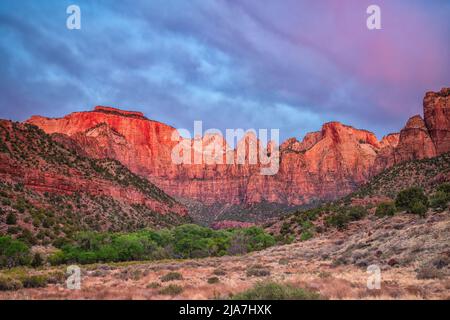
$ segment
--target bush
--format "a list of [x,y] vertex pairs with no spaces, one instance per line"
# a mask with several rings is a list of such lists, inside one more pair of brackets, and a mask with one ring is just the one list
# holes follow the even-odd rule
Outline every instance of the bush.
[[367,215],[367,210],[362,206],[352,206],[347,210],[347,214],[348,218],[352,221],[360,220],[361,219]]
[[246,273],[247,277],[253,277],[251,276],[262,277],[268,276],[271,274],[270,270],[258,265],[248,268]]
[[48,281],[46,276],[42,275],[33,275],[29,276],[25,276],[22,280],[23,286],[26,288],[39,288],[46,287]]
[[252,288],[244,292],[234,295],[232,299],[239,300],[316,300],[321,299],[320,294],[300,288],[295,287],[289,284],[280,284],[273,282],[259,282]]
[[57,270],[49,273],[48,272],[47,279],[47,283],[50,284],[58,284],[65,283],[66,279],[66,273],[62,271]]
[[450,193],[446,193],[443,191],[439,190],[432,195],[430,199],[430,206],[433,208],[440,210],[445,210],[447,207],[447,205],[450,200]]
[[66,256],[64,252],[60,250],[58,250],[48,257],[48,262],[52,265],[56,265],[63,264],[67,262],[67,260]]
[[67,245],[71,242],[70,241],[69,239],[64,237],[62,237],[55,239],[53,242],[53,246],[57,248],[61,248],[65,245]]
[[285,235],[291,232],[291,226],[289,222],[285,221],[282,225],[280,229],[280,233],[283,235]]
[[8,227],[7,232],[7,234],[14,235],[18,234],[22,229],[20,227],[16,226],[10,226],[12,227]]
[[180,256],[184,258],[199,257],[204,257],[208,256],[208,250],[211,244],[210,238],[212,237],[213,230],[207,228],[191,224],[176,227],[174,230],[174,248],[176,252],[180,254]]
[[326,220],[325,219],[327,225],[335,227],[340,230],[344,229],[347,225],[349,221],[349,220],[348,216],[345,213],[341,212],[337,212],[339,213],[335,213],[327,217]]
[[444,273],[440,270],[433,266],[423,266],[418,270],[417,275],[417,279],[441,279],[445,276]]
[[419,201],[417,201],[413,203],[411,208],[410,211],[411,213],[419,215],[422,217],[424,217],[427,211],[427,207],[421,202]]
[[6,218],[6,224],[11,225],[15,225],[17,222],[17,218],[15,214],[11,212],[11,213],[8,214]]
[[262,250],[268,247],[272,246],[276,244],[274,237],[267,233],[260,227],[251,227],[249,228],[239,230],[235,232],[242,233],[247,241],[247,248],[248,252],[256,251],[258,250]]
[[43,262],[43,258],[42,258],[41,254],[37,253],[35,253],[31,262],[31,266],[36,268],[37,267],[42,266]]
[[312,232],[311,232],[308,230],[304,231],[303,231],[300,237],[301,242],[302,241],[306,241],[312,238],[313,236]]
[[437,191],[439,191],[443,192],[447,194],[450,194],[450,183],[444,183],[440,185],[439,185],[437,189]]
[[215,284],[220,282],[220,281],[218,277],[210,277],[210,279],[209,277],[207,281],[208,283],[209,284]]
[[376,209],[376,213],[375,214],[380,217],[388,216],[392,216],[395,214],[396,210],[395,204],[392,202],[383,202],[378,205]]
[[156,289],[161,287],[161,284],[157,282],[152,282],[148,284],[147,287],[149,289]]
[[237,233],[231,238],[229,247],[227,249],[227,253],[230,255],[242,255],[248,252],[247,250],[246,237],[241,233]]
[[179,294],[183,292],[183,287],[177,285],[172,284],[168,286],[159,290],[159,294],[164,295],[171,295],[173,296]]
[[[409,212],[412,212],[413,205],[414,207],[415,205],[417,210],[419,207],[424,208],[422,207],[428,208],[429,203],[427,197],[424,193],[423,189],[417,187],[413,187],[408,189],[402,190],[397,196],[395,202],[396,207],[401,210],[405,210]],[[421,205],[417,204],[420,203]]]
[[21,233],[17,238],[17,239],[22,241],[26,243],[28,246],[32,246],[36,244],[37,242],[37,240],[36,239],[31,231],[27,229],[23,229]]
[[222,276],[226,275],[226,271],[222,269],[215,269],[213,272],[214,275],[218,276]]
[[290,244],[294,242],[295,240],[295,236],[293,235],[282,235],[280,234],[275,237],[276,242],[280,244]]
[[6,267],[11,268],[17,266],[30,264],[30,258],[29,249],[26,244],[19,240],[15,240],[8,236],[0,237],[0,267]]
[[14,279],[10,277],[2,275],[0,275],[0,291],[4,291],[17,290],[21,289],[23,286],[22,282],[16,279]]
[[182,280],[183,278],[181,274],[177,272],[170,272],[160,278],[161,281],[163,282],[167,282],[177,280]]

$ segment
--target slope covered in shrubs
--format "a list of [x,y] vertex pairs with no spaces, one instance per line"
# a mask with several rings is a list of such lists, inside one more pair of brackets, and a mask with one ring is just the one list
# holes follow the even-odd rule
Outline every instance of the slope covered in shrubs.
[[[38,128],[32,125],[0,120],[0,234],[18,238],[32,245],[38,244],[47,245],[80,231],[133,231],[146,227],[161,228],[192,222],[188,215],[180,215],[179,209],[183,207],[174,199],[147,180],[133,173],[115,160],[98,160],[85,157],[61,144]],[[153,206],[146,203],[156,204]]]
[[323,232],[330,228],[335,228],[339,230],[345,229],[350,222],[359,220],[373,213],[377,217],[393,216],[398,213],[416,214],[423,218],[430,209],[437,212],[447,210],[450,202],[450,183],[443,183],[427,193],[420,187],[413,187],[402,190],[395,195],[395,199],[379,201],[368,201],[366,205],[356,204],[348,199],[341,200],[323,205],[317,208],[299,211],[282,218],[274,224],[269,224],[266,228],[272,232],[277,234],[277,240],[287,243],[294,241],[296,239],[302,241],[312,238],[315,234]]
[[338,200],[320,205],[316,208],[301,210],[281,218],[277,221],[266,226],[269,230],[277,235],[278,240],[288,243],[296,240],[307,240],[317,234],[325,231],[330,228],[341,230],[345,229],[350,222],[359,220],[369,215],[373,214],[378,217],[392,216],[400,212],[414,214],[424,217],[430,209],[436,211],[447,211],[450,200],[450,183],[445,181],[450,181],[450,154],[447,153],[431,159],[417,160],[400,164],[379,174],[355,192]]
[[143,205],[126,203],[107,196],[96,196],[81,192],[70,194],[60,195],[46,192],[42,193],[34,191],[19,183],[15,184],[0,181],[0,235],[7,235],[21,240],[30,245],[55,245],[81,231],[132,232],[146,227],[163,228],[190,222],[190,218],[186,216],[180,216],[174,213],[160,214]]
[[432,191],[440,184],[450,180],[450,152],[436,157],[419,160],[414,160],[396,165],[371,178],[366,184],[360,187],[357,191],[345,198],[359,198],[379,196],[386,196],[393,199],[399,191],[412,187],[420,187],[426,192]]
[[124,187],[132,187],[148,197],[160,201],[169,205],[176,204],[175,200],[153,184],[147,180],[133,173],[119,162],[115,160],[107,159],[94,159],[82,156],[73,150],[58,142],[42,130],[33,125],[0,120],[0,152],[15,165],[20,165],[22,170],[27,168],[34,169],[38,168],[44,172],[57,172],[65,175],[70,176],[75,172],[72,169],[82,173],[84,177],[89,179],[98,178],[109,181],[114,184]]

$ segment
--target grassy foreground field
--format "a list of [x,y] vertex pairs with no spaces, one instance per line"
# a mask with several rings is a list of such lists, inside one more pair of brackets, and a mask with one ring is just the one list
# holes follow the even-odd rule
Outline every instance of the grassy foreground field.
[[[310,240],[286,245],[270,247],[264,250],[243,255],[184,260],[164,260],[152,262],[131,262],[82,265],[81,290],[70,290],[66,288],[64,273],[67,266],[32,268],[16,268],[1,272],[1,277],[45,275],[53,280],[40,289],[31,285],[27,288],[0,292],[0,299],[227,299],[235,297],[251,298],[255,293],[261,298],[274,298],[368,299],[450,299],[449,263],[450,259],[450,215],[447,211],[429,213],[425,218],[409,214],[398,214],[393,217],[377,218],[370,216],[358,221],[351,222],[345,230],[332,229],[321,235]],[[377,264],[381,270],[381,290],[371,290],[367,288],[367,267],[371,264]]]

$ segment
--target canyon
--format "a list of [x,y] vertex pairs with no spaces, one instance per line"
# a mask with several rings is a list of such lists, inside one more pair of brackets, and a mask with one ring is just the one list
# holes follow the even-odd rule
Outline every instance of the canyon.
[[[168,194],[183,202],[192,208],[198,205],[208,208],[222,205],[221,210],[226,212],[229,206],[262,208],[257,204],[278,204],[286,206],[302,206],[346,195],[378,173],[396,164],[406,161],[433,157],[450,151],[450,88],[444,88],[438,92],[427,92],[423,101],[424,117],[418,115],[411,117],[400,132],[386,135],[380,142],[373,133],[336,122],[325,123],[319,131],[306,134],[301,142],[292,137],[279,145],[279,172],[272,176],[260,175],[261,164],[250,164],[247,157],[244,164],[174,164],[171,157],[172,150],[179,142],[175,128],[160,122],[148,119],[141,112],[127,111],[109,107],[98,106],[93,111],[72,113],[62,118],[49,118],[35,115],[25,122],[39,127],[56,140],[85,156],[97,159],[115,159],[135,173],[149,180]],[[203,145],[216,144],[223,150],[222,157],[231,152],[236,156],[236,150],[231,150],[223,137],[202,136]],[[250,135],[245,135],[238,144],[256,143],[262,149],[262,144]],[[187,139],[187,143],[193,145],[196,139]]]

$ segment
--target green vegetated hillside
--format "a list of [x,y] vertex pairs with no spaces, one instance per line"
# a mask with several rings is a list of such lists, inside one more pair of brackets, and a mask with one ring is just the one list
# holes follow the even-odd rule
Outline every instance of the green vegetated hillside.
[[399,191],[414,186],[421,187],[427,192],[432,190],[439,184],[450,180],[450,152],[433,158],[412,161],[396,165],[384,171],[371,179],[368,183],[364,185],[355,192],[345,198],[362,198],[368,196],[385,196],[394,198]]
[[410,213],[423,217],[434,212],[448,211],[450,196],[450,152],[440,156],[428,159],[416,160],[399,164],[380,173],[352,194],[335,201],[326,203],[311,209],[300,210],[281,218],[277,221],[266,226],[268,230],[276,234],[279,241],[290,242],[297,240],[307,240],[330,229],[345,230],[350,222],[360,220],[368,216],[379,217],[392,216],[399,213]]
[[0,156],[2,160],[0,167],[0,190],[0,234],[22,239],[29,244],[51,244],[73,236],[77,231],[132,231],[147,227],[162,228],[191,222],[190,218],[173,213],[159,214],[142,204],[123,201],[104,195],[94,195],[82,189],[75,192],[65,192],[61,190],[37,191],[23,184],[23,177],[34,170],[45,176],[62,176],[69,179],[101,182],[108,186],[135,190],[147,198],[170,207],[180,204],[147,180],[134,174],[118,162],[113,160],[97,160],[83,157],[61,145],[35,126],[7,121],[0,121]]

